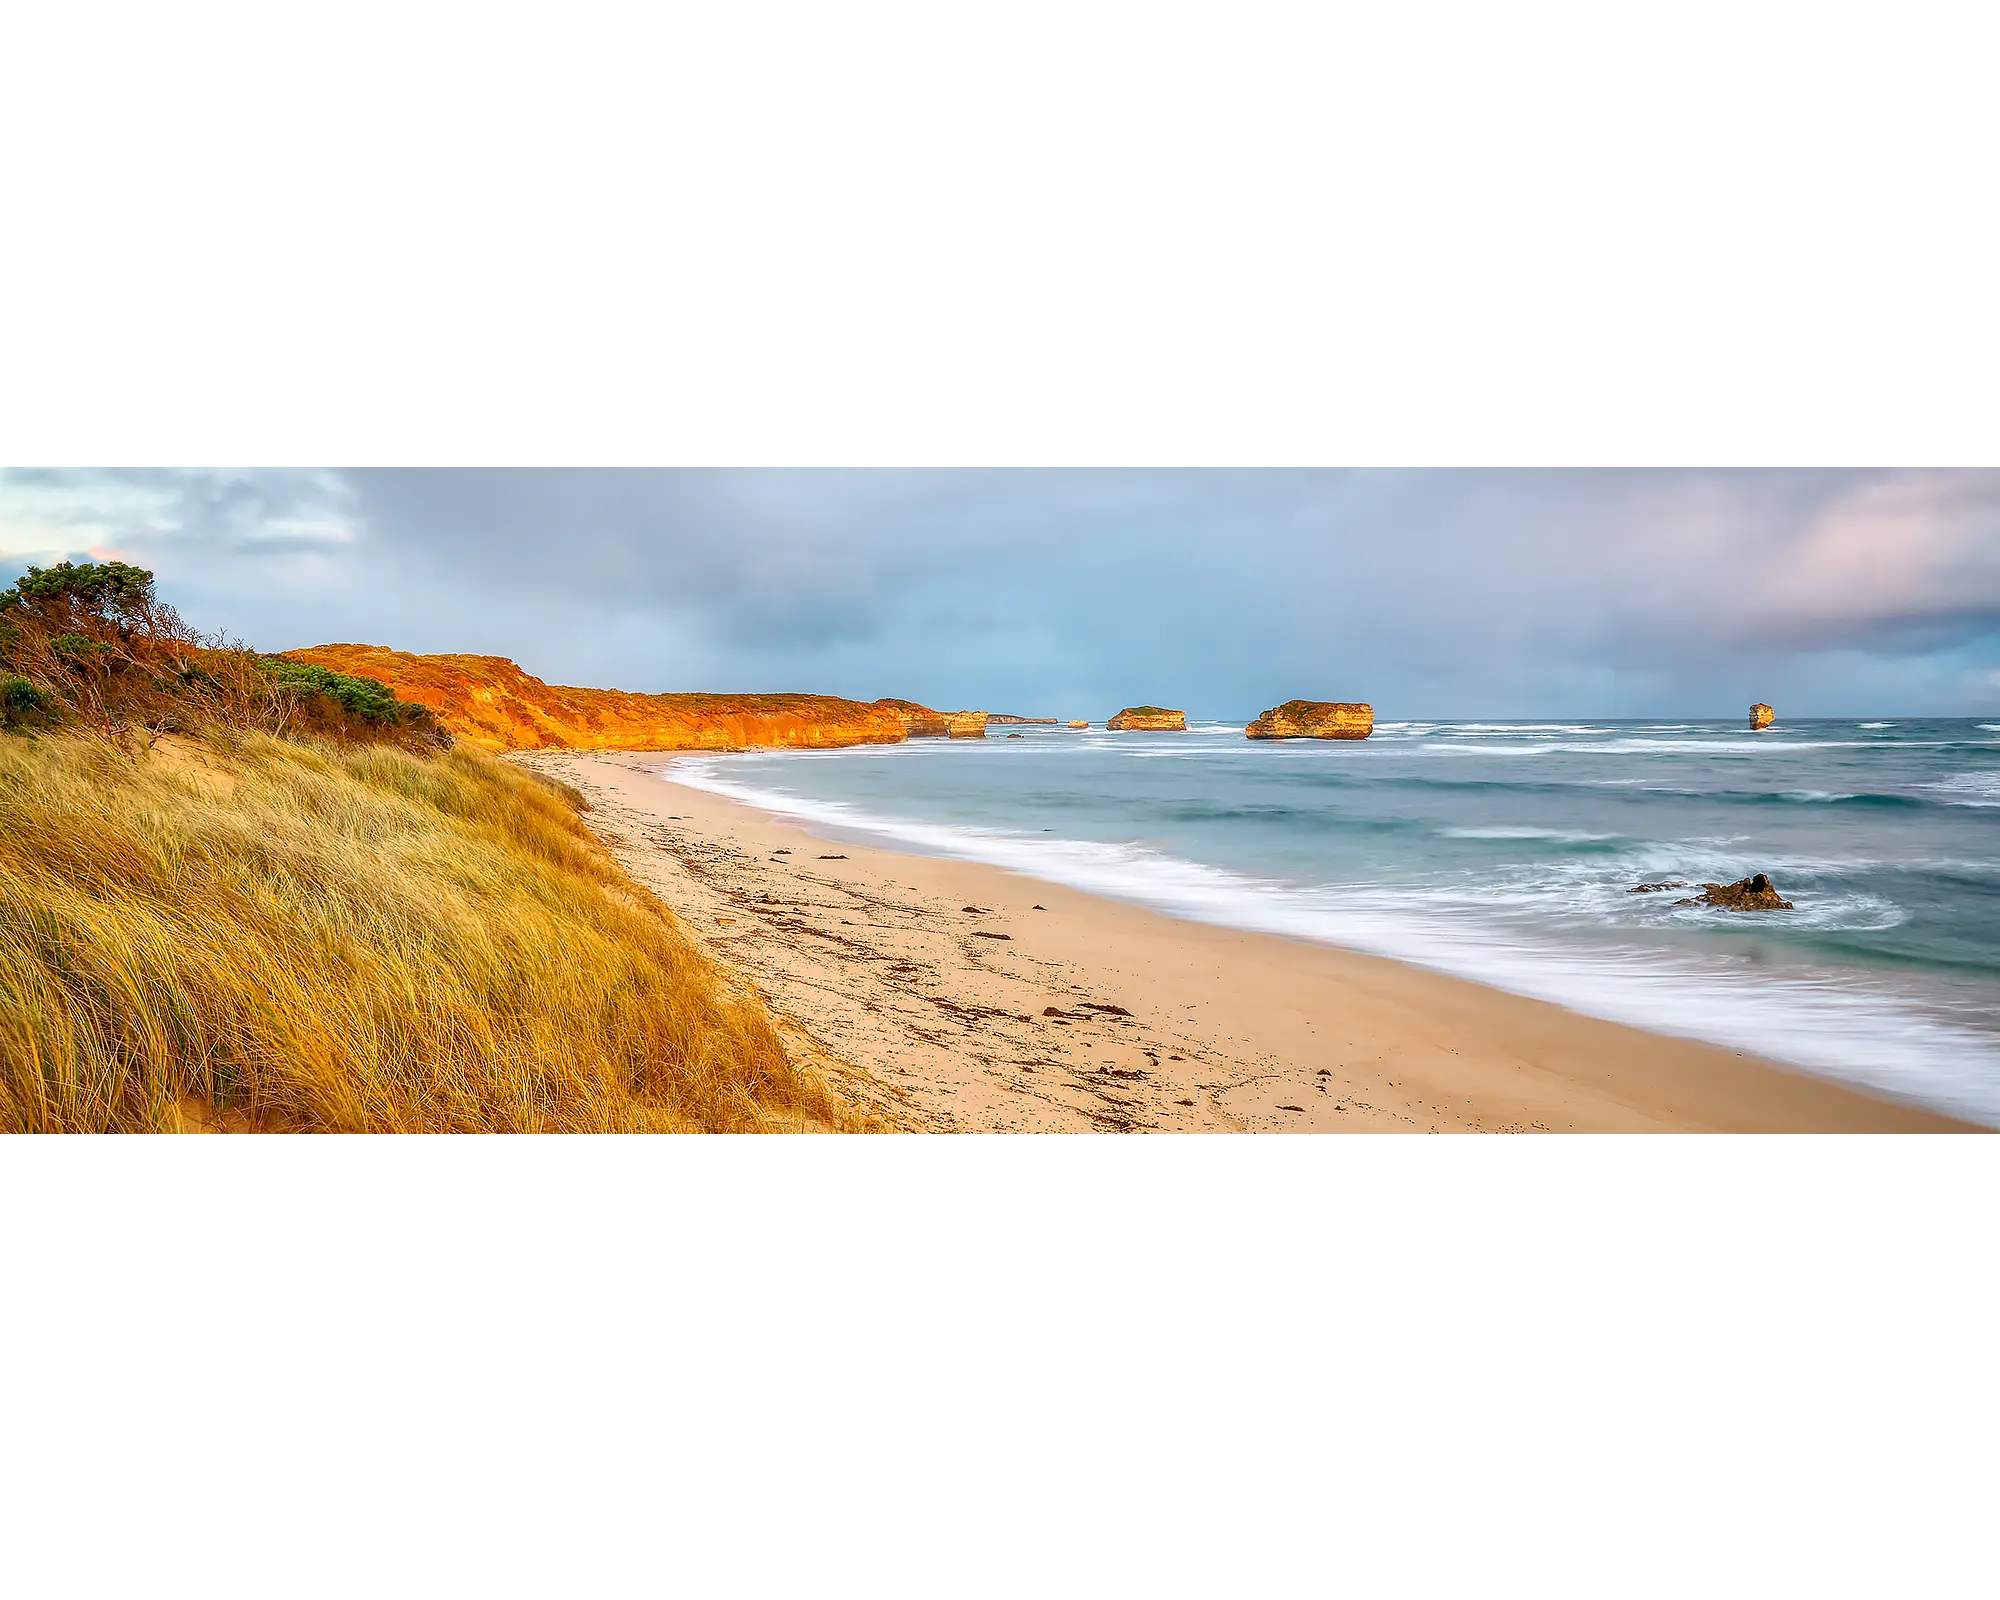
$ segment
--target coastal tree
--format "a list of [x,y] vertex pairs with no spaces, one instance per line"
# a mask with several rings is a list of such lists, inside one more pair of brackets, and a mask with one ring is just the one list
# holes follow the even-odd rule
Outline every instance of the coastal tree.
[[9,727],[45,726],[58,720],[79,723],[118,743],[136,735],[149,746],[161,732],[211,724],[283,735],[297,731],[342,740],[390,740],[418,749],[443,747],[451,741],[427,708],[400,700],[379,681],[258,653],[223,635],[203,636],[157,596],[152,572],[124,562],[63,562],[48,568],[30,567],[12,587],[0,592],[0,676],[8,686],[0,696],[0,713]]

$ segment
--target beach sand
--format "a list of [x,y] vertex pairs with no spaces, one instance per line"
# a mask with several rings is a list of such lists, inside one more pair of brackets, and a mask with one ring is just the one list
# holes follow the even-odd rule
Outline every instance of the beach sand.
[[1719,1047],[1645,1032],[1374,956],[1173,918],[986,866],[831,842],[755,808],[661,780],[672,759],[653,754],[535,752],[511,758],[577,786],[594,805],[587,819],[630,873],[668,903],[709,950],[767,999],[791,1048],[814,1060],[846,1096],[898,1129],[943,1132],[1251,1132],[1970,1131],[1964,1125]]

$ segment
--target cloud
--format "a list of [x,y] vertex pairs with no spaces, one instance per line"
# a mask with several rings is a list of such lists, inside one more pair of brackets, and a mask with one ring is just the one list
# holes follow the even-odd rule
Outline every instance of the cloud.
[[1789,709],[1992,709],[1985,673],[2000,661],[2000,474],[1975,472],[418,471],[0,474],[0,556],[18,563],[60,551],[116,552],[149,565],[189,616],[277,647],[341,638],[512,655],[548,678],[639,687],[796,687],[1027,708],[1146,698],[1239,714],[1296,694],[1367,698],[1417,714],[1691,712],[1784,693]]

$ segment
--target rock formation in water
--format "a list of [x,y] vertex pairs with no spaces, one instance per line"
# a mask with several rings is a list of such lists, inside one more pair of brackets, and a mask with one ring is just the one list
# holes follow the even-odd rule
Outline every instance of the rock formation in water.
[[1107,728],[1114,731],[1186,731],[1186,712],[1153,706],[1126,707],[1108,721]]
[[1769,877],[1761,872],[1731,884],[1705,883],[1703,894],[1697,898],[1686,898],[1673,902],[1677,906],[1705,905],[1734,911],[1783,910],[1794,909],[1793,903],[1781,897]]
[[504,657],[464,655],[416,655],[370,645],[329,644],[286,653],[289,658],[384,682],[399,698],[426,705],[455,737],[480,750],[544,749],[719,750],[764,747],[827,747],[903,741],[907,734],[902,720],[888,708],[829,696],[798,694],[641,693],[548,685]]
[[951,715],[948,720],[948,736],[955,739],[968,738],[985,738],[988,714],[982,711],[960,711]]
[[1754,730],[1763,730],[1773,723],[1775,715],[1772,706],[1760,702],[1752,705],[1749,714],[1750,727]]
[[1067,727],[1072,730],[1081,730],[1086,729],[1090,726],[1087,720],[1079,719],[1073,719],[1067,722]]
[[947,714],[908,700],[883,697],[872,704],[886,709],[901,720],[907,737],[947,737],[949,719]]
[[1274,739],[1307,738],[1360,740],[1371,736],[1374,720],[1372,706],[1364,703],[1342,703],[1293,700],[1265,712],[1245,729],[1249,739]]
[[989,724],[1014,726],[1037,725],[1057,725],[1057,718],[1039,718],[1000,714],[989,714]]

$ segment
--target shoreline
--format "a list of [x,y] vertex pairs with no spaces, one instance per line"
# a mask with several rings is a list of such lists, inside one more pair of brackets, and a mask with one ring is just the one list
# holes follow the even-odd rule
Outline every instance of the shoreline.
[[1610,1022],[1474,982],[1339,947],[1193,922],[980,863],[830,841],[792,820],[659,776],[670,758],[660,753],[537,751],[509,757],[581,788],[596,808],[585,818],[632,875],[661,897],[714,956],[767,999],[792,1047],[811,1055],[841,1091],[892,1125],[914,1131],[1978,1131],[1973,1125],[1723,1047]]

